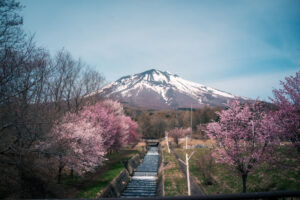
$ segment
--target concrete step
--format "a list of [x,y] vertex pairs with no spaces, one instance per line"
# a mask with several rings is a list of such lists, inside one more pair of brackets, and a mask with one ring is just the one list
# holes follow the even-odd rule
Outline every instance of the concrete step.
[[144,197],[151,196],[155,196],[155,193],[153,192],[150,192],[146,193],[122,193],[121,197],[122,196],[131,196]]
[[145,171],[136,171],[134,174],[134,176],[156,176],[157,174],[157,172],[152,172],[154,171],[149,172]]
[[157,185],[155,184],[129,184],[128,187],[154,187]]
[[138,188],[140,189],[128,189],[124,190],[123,194],[124,193],[131,193],[129,192],[134,193],[151,193],[151,192],[155,193],[156,189],[157,188],[151,188],[153,189],[147,188],[142,188],[144,189]]
[[[156,180],[154,179],[150,180],[152,179],[143,179],[137,178],[138,176],[134,177],[133,177],[131,181],[131,183],[139,183],[143,184],[150,183],[154,183],[152,184],[156,183]],[[147,176],[140,176],[143,177],[147,178]]]
[[[131,183],[130,185],[131,185],[134,186],[132,185],[141,186],[152,186],[157,184],[155,183]],[[128,185],[129,186],[129,183]]]
[[123,191],[128,191],[143,190],[150,190],[148,191],[154,190],[155,192],[156,188],[157,187],[128,187]]
[[156,182],[130,182],[132,183],[128,184],[129,185],[156,185]]
[[134,185],[129,185],[124,189],[129,188],[150,188],[155,187],[155,189],[157,185],[140,185],[136,184]]

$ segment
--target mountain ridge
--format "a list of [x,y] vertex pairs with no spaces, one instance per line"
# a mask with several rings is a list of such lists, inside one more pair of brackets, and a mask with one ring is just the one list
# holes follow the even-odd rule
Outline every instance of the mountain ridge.
[[195,108],[202,107],[206,105],[213,106],[225,106],[226,102],[235,98],[245,100],[247,99],[197,83],[186,80],[182,78],[177,74],[173,74],[167,71],[163,71],[154,69],[151,69],[140,73],[124,76],[115,81],[108,84],[102,88],[96,93],[107,98],[112,98],[122,102],[124,102],[131,106],[142,107],[152,109],[175,109],[193,106]]

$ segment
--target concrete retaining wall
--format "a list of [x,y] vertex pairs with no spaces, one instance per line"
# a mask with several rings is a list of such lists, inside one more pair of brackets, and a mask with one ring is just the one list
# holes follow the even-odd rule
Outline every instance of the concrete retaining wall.
[[127,170],[125,169],[123,169],[118,176],[114,178],[112,182],[98,195],[97,196],[96,198],[103,197],[109,197],[107,198],[116,197],[120,197],[121,192],[124,190],[127,184],[130,180],[130,176]]
[[119,175],[114,178],[108,186],[98,193],[97,198],[105,197],[106,198],[116,197],[120,197],[121,192],[125,189],[126,185],[130,182],[131,175],[135,172],[134,171],[140,163],[140,161],[141,159],[139,154],[137,154],[128,161],[129,162],[123,163],[125,167],[126,168],[122,170],[119,174]]
[[138,153],[137,155],[136,155],[129,160],[125,165],[125,167],[131,176],[132,175],[133,175],[134,170],[137,168],[140,162],[140,157]]
[[164,185],[163,187],[164,182],[163,177],[163,173],[164,167],[162,161],[162,150],[160,144],[158,147],[158,151],[160,156],[159,157],[159,166],[158,173],[157,186],[156,195],[159,196],[164,196]]

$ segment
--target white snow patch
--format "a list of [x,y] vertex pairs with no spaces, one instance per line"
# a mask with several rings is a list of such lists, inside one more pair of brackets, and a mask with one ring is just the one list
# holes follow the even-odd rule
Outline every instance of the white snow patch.
[[156,74],[155,72],[153,75],[153,77],[154,81],[161,82],[161,83],[166,82],[166,83],[169,82],[167,77],[164,75],[160,73]]
[[103,92],[107,89],[112,88],[113,91],[107,94],[109,96],[113,94],[118,93],[124,97],[129,97],[138,95],[144,88],[148,89],[155,92],[163,98],[166,103],[169,103],[170,99],[166,95],[169,89],[173,88],[172,89],[183,94],[187,95],[196,100],[200,103],[202,103],[202,96],[205,94],[211,95],[217,98],[220,96],[228,98],[233,98],[238,97],[228,93],[224,92],[208,87],[204,85],[185,80],[178,76],[173,75],[169,72],[163,72],[156,70],[151,74],[145,74],[142,80],[141,74],[137,74],[126,77],[117,82],[113,82],[108,84],[96,92],[85,96],[87,97],[94,94]]

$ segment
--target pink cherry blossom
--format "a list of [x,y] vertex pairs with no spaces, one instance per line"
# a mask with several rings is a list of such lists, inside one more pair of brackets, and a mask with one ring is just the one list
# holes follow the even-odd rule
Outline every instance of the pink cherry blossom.
[[107,99],[106,101],[83,107],[84,108],[77,113],[67,113],[62,119],[58,120],[52,129],[51,136],[47,142],[41,142],[38,146],[38,148],[54,156],[51,156],[58,161],[59,171],[58,182],[60,182],[61,173],[63,168],[67,168],[79,174],[88,171],[93,171],[95,167],[100,166],[105,159],[105,154],[109,151],[116,150],[129,143],[139,138],[136,131],[137,127],[137,123],[131,120],[131,118],[124,115],[122,104]]
[[297,148],[300,152],[300,71],[298,71],[295,76],[290,76],[285,78],[285,82],[283,81],[280,82],[283,88],[283,89],[273,89],[274,98],[271,98],[272,102],[277,106],[278,110],[274,114],[274,118],[276,122],[280,127],[280,129],[274,130],[280,132],[282,137],[286,140],[291,141]]
[[217,113],[221,121],[209,123],[207,127],[207,133],[210,138],[216,141],[217,146],[213,155],[217,162],[232,166],[241,176],[243,180],[243,192],[246,192],[246,183],[248,174],[254,170],[264,161],[272,158],[273,151],[273,147],[279,143],[279,141],[276,133],[272,131],[277,127],[272,116],[264,112],[262,105],[258,102],[242,104],[237,99],[228,104],[228,109]]
[[175,128],[173,129],[168,132],[168,136],[172,137],[177,145],[178,145],[178,139],[184,137],[189,133],[191,132],[191,129],[189,128],[184,129],[182,128]]

